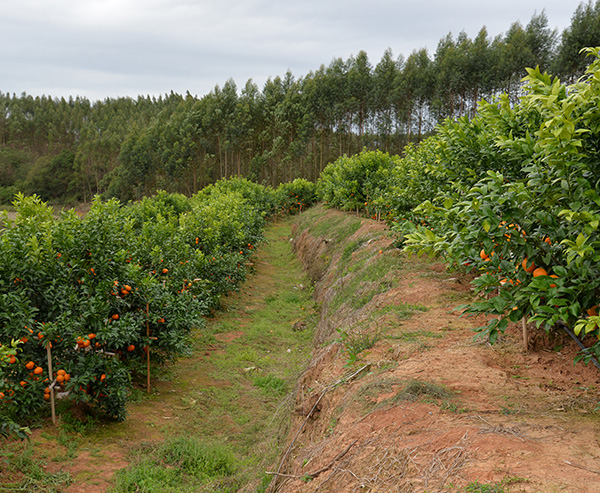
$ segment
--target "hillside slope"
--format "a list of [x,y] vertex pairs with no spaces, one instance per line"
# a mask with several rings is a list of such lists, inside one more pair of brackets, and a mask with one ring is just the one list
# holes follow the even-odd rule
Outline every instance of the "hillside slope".
[[278,472],[269,488],[282,492],[382,492],[461,491],[599,492],[599,373],[597,367],[571,364],[577,349],[571,339],[561,334],[546,336],[532,328],[530,353],[523,351],[519,330],[512,328],[494,346],[474,340],[477,321],[462,317],[455,308],[472,297],[469,287],[470,278],[447,272],[444,264],[432,260],[409,258],[394,246],[383,223],[318,207],[303,214],[294,228],[293,246],[315,283],[314,294],[321,308],[315,335],[313,361],[299,381],[294,418]]

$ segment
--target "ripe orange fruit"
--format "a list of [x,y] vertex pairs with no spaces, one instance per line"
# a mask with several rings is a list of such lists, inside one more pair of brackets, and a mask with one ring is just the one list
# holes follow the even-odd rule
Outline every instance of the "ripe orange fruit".
[[536,267],[533,261],[532,263],[529,267],[527,266],[528,260],[529,259],[525,258],[524,259],[522,262],[522,266],[527,273],[533,273],[536,268]]
[[88,338],[92,340],[92,339],[96,338],[96,334],[92,333],[91,332],[88,336]]
[[57,371],[56,374],[59,375],[65,375],[66,373],[67,372],[63,369],[61,369]]
[[39,375],[43,373],[43,368],[39,366],[34,369],[34,374]]
[[130,344],[127,348],[128,351],[131,352],[135,349],[135,345],[134,344]]
[[29,361],[26,365],[26,368],[30,370],[34,368],[35,367],[35,363],[33,361]]
[[20,381],[20,384],[22,387],[26,387],[27,383],[26,381]]
[[[557,275],[553,274],[549,276],[552,278],[560,278]],[[554,284],[550,284],[550,287],[553,288],[557,287],[556,284],[552,283]]]
[[119,314],[113,314],[111,317],[111,319],[115,321],[119,319]]
[[9,358],[9,362],[10,364],[14,364],[16,361],[16,357],[13,355],[12,354]]
[[533,276],[535,277],[542,276],[546,276],[548,275],[547,271],[543,268],[536,268],[533,272]]
[[63,375],[64,377],[64,381],[69,381],[70,377],[70,374],[66,373],[67,374]]
[[167,268],[163,268],[162,271],[163,275],[164,274],[168,273],[168,269]]
[[56,380],[59,384],[62,384],[65,380],[65,375],[57,375]]
[[485,259],[489,257],[488,256],[485,251],[486,250],[482,249],[479,254],[482,259],[487,260]]
[[0,392],[0,400],[4,398],[5,394],[2,392]]
[[25,336],[20,338],[21,342],[25,343],[24,344],[28,342],[28,337]]
[[126,285],[125,284],[124,289],[128,292],[130,292],[132,288],[130,287],[132,286]]
[[50,398],[50,394],[49,393],[45,393],[44,395],[44,399],[47,400],[51,399]]
[[598,314],[597,307],[598,309],[599,305],[594,305],[596,306],[593,306],[587,310],[587,315],[590,316],[597,316]]
[[100,376],[100,380],[103,381],[106,379],[106,374],[103,374]]

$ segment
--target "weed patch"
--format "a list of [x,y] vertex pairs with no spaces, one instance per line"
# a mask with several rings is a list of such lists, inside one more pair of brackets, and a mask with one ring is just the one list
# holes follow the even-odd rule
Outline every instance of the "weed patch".
[[400,392],[396,396],[394,400],[395,402],[408,401],[415,401],[423,399],[441,400],[451,398],[454,394],[450,390],[443,386],[425,381],[417,380],[410,380]]
[[233,489],[232,480],[224,485],[223,479],[231,476],[235,473],[237,462],[235,456],[227,446],[214,444],[207,444],[195,437],[178,437],[156,447],[147,445],[133,452],[133,461],[130,467],[116,472],[114,491],[119,492],[163,492],[186,491],[203,491],[226,488]]
[[268,375],[264,376],[258,377],[253,380],[253,385],[265,391],[266,393],[279,396],[284,394],[287,390],[286,383],[282,378],[279,378],[272,375]]
[[[0,492],[40,493],[45,492],[61,492],[73,482],[70,474],[62,470],[52,473],[47,473],[42,462],[34,458],[34,446],[30,443],[13,443],[6,443],[0,450],[0,464],[3,474],[0,478]],[[6,481],[8,477],[12,481]]]
[[337,331],[341,337],[338,342],[343,343],[344,347],[348,354],[347,366],[353,366],[358,360],[362,352],[371,348],[379,341],[381,337],[380,332],[372,333],[348,333],[338,328]]

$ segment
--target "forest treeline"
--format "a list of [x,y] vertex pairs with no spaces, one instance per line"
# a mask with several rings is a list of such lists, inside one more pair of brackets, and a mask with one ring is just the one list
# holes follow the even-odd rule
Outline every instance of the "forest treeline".
[[267,80],[261,90],[251,79],[240,90],[231,79],[202,97],[172,93],[157,97],[146,96],[111,98],[92,102],[83,97],[54,98],[50,96],[12,95],[0,92],[0,203],[9,203],[16,192],[36,193],[46,200],[89,201],[96,194],[127,200],[149,195],[158,189],[190,195],[223,177],[239,176],[272,186],[299,177],[315,181],[325,166],[343,155],[352,155],[366,148],[401,154],[407,145],[427,137],[443,119],[475,115],[479,101],[507,93],[513,103],[518,101],[527,67],[537,67],[568,83],[576,82],[589,64],[581,48],[600,45],[600,2],[590,0],[577,6],[569,25],[561,34],[549,27],[546,13],[535,14],[525,27],[518,20],[504,33],[491,38],[485,26],[473,40],[463,31],[455,37],[450,33],[441,39],[433,57],[424,48],[396,58],[389,48],[374,67],[363,50],[345,60],[340,57],[299,79],[290,72]]

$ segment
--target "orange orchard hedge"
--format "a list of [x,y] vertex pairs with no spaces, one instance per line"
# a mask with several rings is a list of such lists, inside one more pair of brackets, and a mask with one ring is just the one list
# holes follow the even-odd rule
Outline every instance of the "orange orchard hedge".
[[321,197],[333,207],[380,215],[388,221],[400,244],[408,251],[443,256],[454,266],[479,273],[473,285],[480,299],[466,308],[466,312],[492,315],[487,325],[477,330],[493,343],[508,324],[525,318],[548,331],[561,321],[585,341],[588,348],[577,356],[586,362],[599,357],[600,252],[600,65],[599,48],[586,49],[593,61],[583,78],[575,84],[567,86],[536,69],[529,69],[525,79],[524,94],[518,104],[512,105],[507,95],[501,95],[494,103],[482,102],[476,117],[447,120],[436,127],[435,135],[407,148],[403,157],[392,157],[383,153],[365,151],[353,157],[343,157],[326,168],[317,184]]

